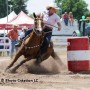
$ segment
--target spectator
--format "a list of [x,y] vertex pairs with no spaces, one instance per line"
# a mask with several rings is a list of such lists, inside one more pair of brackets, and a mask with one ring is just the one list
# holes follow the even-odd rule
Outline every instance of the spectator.
[[22,41],[25,37],[25,35],[28,29],[25,25],[22,29],[22,32],[20,34],[20,40],[16,45],[15,43],[15,47],[19,47],[21,45]]
[[7,36],[11,41],[11,58],[12,58],[14,53],[14,49],[16,49],[17,52],[17,48],[15,48],[15,44],[17,43],[18,37],[18,33],[17,29],[18,25],[13,25],[13,29],[11,29],[7,35]]
[[72,12],[69,12],[69,20],[70,26],[73,26],[73,21],[74,23],[73,16]]
[[67,27],[68,25],[68,21],[69,17],[68,19],[68,13],[66,11],[63,16],[64,22]]
[[25,36],[25,34],[28,29],[25,25],[22,29],[22,32],[20,34],[20,40],[22,40]]

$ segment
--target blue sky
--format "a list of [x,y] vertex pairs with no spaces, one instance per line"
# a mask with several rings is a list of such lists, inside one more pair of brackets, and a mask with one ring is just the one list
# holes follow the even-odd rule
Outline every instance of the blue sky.
[[88,8],[90,11],[90,0],[83,0],[88,4]]
[[[47,6],[53,3],[55,1],[53,0],[28,0],[27,5],[27,9],[31,15],[33,12],[37,13],[44,12],[46,10],[46,6]],[[83,0],[87,2],[86,3],[88,4],[88,8],[90,11],[90,0],[85,0]]]
[[28,0],[27,4],[27,8],[30,14],[31,13],[32,15],[33,12],[37,13],[44,12],[46,10],[46,6],[47,6],[53,3],[55,1],[53,0]]

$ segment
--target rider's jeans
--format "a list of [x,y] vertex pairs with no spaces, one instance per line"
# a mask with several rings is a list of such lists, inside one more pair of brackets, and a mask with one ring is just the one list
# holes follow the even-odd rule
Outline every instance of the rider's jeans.
[[43,43],[41,47],[41,54],[45,53],[47,51],[48,47],[49,44],[51,39],[52,33],[53,32],[50,32],[45,35]]

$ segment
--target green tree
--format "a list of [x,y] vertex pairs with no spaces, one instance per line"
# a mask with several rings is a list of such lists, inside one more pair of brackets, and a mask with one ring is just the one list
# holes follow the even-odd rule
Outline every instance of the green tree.
[[[56,3],[59,8],[62,8],[62,13],[67,12],[73,12],[73,14],[76,19],[80,19],[83,15],[87,15],[85,14],[89,12],[88,8],[87,10],[87,6],[88,6],[84,0],[55,0]],[[60,7],[60,3],[62,3],[62,7]]]
[[33,14],[29,14],[30,17],[34,19],[34,18]]
[[28,13],[26,9],[26,2],[29,0],[10,0],[9,2],[9,0],[0,0],[0,18],[2,18],[6,16],[7,16],[7,1],[8,1],[8,14],[10,13],[10,6],[9,5],[12,5],[12,10],[14,10],[17,15],[21,10],[25,12],[26,13]]
[[7,10],[6,4],[6,0],[0,0],[0,18],[5,17],[7,13],[6,9]]
[[11,0],[11,4],[13,5],[13,10],[18,14],[21,10],[25,12],[26,13],[28,13],[26,9],[26,2],[29,0]]

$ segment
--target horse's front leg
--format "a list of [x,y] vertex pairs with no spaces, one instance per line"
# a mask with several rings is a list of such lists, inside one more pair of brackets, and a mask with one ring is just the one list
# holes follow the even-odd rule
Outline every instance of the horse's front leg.
[[12,67],[14,64],[22,54],[19,52],[17,53],[16,54],[14,58],[10,64],[6,69],[6,70]]
[[14,72],[23,64],[31,59],[31,57],[27,57],[29,58],[26,58],[22,61],[12,68],[11,68],[9,72],[13,73]]

